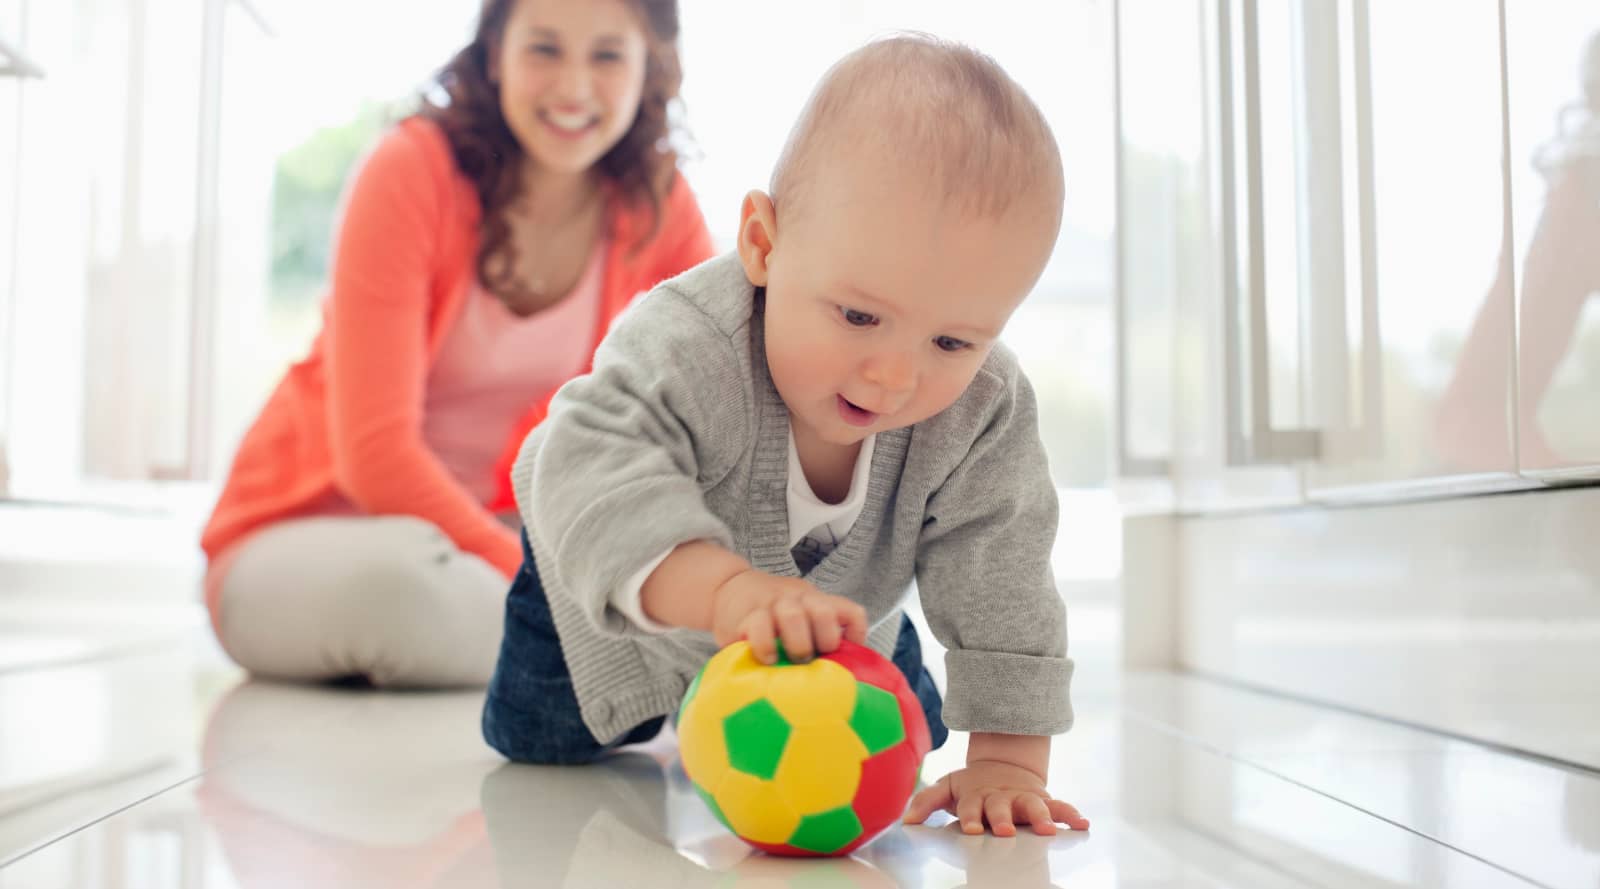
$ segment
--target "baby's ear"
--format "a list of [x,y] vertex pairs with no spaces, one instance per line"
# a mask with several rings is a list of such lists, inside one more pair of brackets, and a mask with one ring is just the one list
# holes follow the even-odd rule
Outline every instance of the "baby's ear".
[[741,208],[741,218],[737,241],[737,249],[748,278],[755,287],[767,286],[768,262],[776,236],[776,216],[771,197],[759,190],[753,190],[746,195]]

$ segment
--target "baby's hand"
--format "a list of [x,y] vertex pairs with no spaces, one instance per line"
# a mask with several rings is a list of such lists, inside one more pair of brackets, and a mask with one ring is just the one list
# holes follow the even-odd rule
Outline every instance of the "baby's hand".
[[936,810],[942,809],[956,815],[965,834],[982,834],[986,822],[995,836],[1015,836],[1017,823],[1031,824],[1036,835],[1056,834],[1056,821],[1076,830],[1088,830],[1089,822],[1070,804],[1051,797],[1038,775],[1023,767],[999,761],[977,761],[969,764],[919,792],[913,797],[903,821],[908,824],[921,824]]
[[747,640],[759,661],[770,664],[776,661],[776,640],[781,639],[786,655],[793,661],[802,662],[838,649],[842,637],[863,645],[866,641],[866,614],[862,606],[848,599],[824,593],[801,578],[774,576],[753,568],[734,575],[717,588],[714,595],[712,630],[716,644],[723,646],[742,639]]

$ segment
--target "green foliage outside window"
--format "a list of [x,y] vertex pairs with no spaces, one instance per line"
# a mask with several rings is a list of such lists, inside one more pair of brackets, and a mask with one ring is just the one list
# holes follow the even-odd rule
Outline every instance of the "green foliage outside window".
[[336,217],[348,177],[356,163],[371,148],[382,131],[399,117],[393,105],[367,104],[350,122],[319,130],[277,159],[272,196],[272,242],[270,299],[275,307],[301,309],[318,301],[326,289]]

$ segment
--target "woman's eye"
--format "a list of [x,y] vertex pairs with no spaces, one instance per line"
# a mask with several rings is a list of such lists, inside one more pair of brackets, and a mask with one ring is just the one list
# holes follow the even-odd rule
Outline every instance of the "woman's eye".
[[552,45],[544,44],[536,45],[528,47],[531,53],[548,57],[555,57],[559,55],[559,48]]
[[622,61],[622,54],[608,51],[595,54],[595,60],[604,63],[613,63]]
[[862,327],[869,326],[875,324],[877,320],[873,315],[853,309],[841,307],[842,314],[847,323],[853,326]]
[[968,342],[960,339],[948,336],[938,336],[934,341],[937,347],[946,352],[955,352],[960,351],[971,345]]

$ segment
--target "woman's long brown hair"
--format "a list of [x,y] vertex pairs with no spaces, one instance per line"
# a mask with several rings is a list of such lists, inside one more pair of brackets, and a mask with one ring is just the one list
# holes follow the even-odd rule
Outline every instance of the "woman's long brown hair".
[[[446,134],[459,170],[474,183],[482,206],[480,247],[476,261],[477,274],[484,287],[506,299],[526,292],[515,276],[516,254],[506,210],[522,192],[522,149],[501,114],[497,87],[489,79],[489,60],[500,46],[515,0],[484,0],[474,39],[445,65],[435,78],[443,96],[424,96],[421,115],[438,123]],[[679,31],[678,0],[623,0],[635,9],[644,27],[648,56],[637,116],[623,137],[597,163],[598,170],[629,202],[648,203],[653,215],[652,233],[659,225],[662,204],[675,175],[677,155],[673,148],[676,126],[669,116],[669,105],[678,98],[682,72],[676,44]]]

